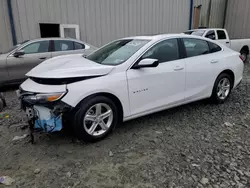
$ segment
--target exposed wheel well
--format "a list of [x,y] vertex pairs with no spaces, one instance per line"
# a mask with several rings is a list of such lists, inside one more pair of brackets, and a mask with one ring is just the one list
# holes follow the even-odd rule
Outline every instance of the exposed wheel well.
[[123,108],[121,103],[119,99],[114,95],[109,93],[101,92],[100,93],[96,93],[89,96],[83,99],[77,106],[78,107],[81,103],[83,101],[87,99],[88,99],[98,96],[104,96],[112,100],[116,105],[118,109],[118,115],[119,113],[118,121],[121,122],[123,121]]
[[235,80],[235,76],[233,72],[234,71],[232,71],[228,69],[226,70],[225,70],[219,74],[219,75],[223,73],[226,73],[227,74],[232,78],[233,82],[232,86],[233,88]]
[[249,54],[249,47],[245,45],[245,47],[244,45],[240,51],[241,52],[247,52],[245,53]]

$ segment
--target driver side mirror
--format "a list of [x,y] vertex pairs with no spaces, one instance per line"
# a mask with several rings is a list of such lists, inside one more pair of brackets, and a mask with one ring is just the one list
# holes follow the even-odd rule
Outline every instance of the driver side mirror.
[[24,55],[26,53],[22,50],[21,50],[14,52],[13,56],[15,57],[19,57]]
[[142,59],[139,63],[134,66],[133,65],[133,69],[148,68],[157,67],[159,65],[159,61],[157,59],[145,58],[147,59]]

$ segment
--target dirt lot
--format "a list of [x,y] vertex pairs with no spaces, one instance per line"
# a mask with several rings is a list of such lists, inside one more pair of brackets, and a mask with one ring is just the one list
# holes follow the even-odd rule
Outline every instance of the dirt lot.
[[249,88],[250,80],[250,68],[249,63],[245,68],[243,83],[233,92],[230,98],[224,105],[212,105],[204,101],[197,102],[151,115],[121,124],[111,136],[100,142],[92,144],[85,144],[77,141],[73,141],[72,137],[64,133],[59,133],[51,135],[36,135],[36,145],[28,144],[28,138],[18,141],[11,141],[16,136],[20,136],[28,132],[27,128],[22,131],[21,127],[25,124],[25,116],[19,109],[19,104],[13,91],[6,92],[8,107],[4,112],[10,117],[0,117],[0,176],[7,175],[16,180],[10,187],[22,187],[27,188],[31,187],[44,188],[63,187],[67,188],[80,187],[139,187],[143,188],[156,187],[207,187],[211,188],[222,187],[250,187],[250,92]]

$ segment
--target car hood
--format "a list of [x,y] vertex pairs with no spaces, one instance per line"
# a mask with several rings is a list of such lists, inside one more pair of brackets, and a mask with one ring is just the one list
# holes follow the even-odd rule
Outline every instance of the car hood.
[[53,58],[45,61],[34,68],[25,75],[29,77],[44,78],[71,78],[76,77],[95,76],[100,76],[105,75],[111,72],[114,67],[115,66],[102,65],[94,62],[83,57],[82,58],[82,54],[79,54],[75,55],[66,55]]

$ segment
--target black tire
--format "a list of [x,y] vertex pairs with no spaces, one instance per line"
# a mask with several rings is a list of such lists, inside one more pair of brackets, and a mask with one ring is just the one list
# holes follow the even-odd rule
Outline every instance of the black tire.
[[[74,119],[73,126],[75,133],[78,138],[78,139],[82,140],[86,142],[95,142],[103,139],[113,131],[116,126],[118,122],[118,112],[117,107],[114,102],[110,99],[106,97],[102,96],[94,96],[96,97],[87,98],[81,102],[81,104],[77,107],[76,112],[74,116]],[[107,128],[106,132],[101,135],[95,136],[91,135],[85,130],[84,125],[84,118],[88,110],[93,106],[98,103],[102,103],[106,104],[112,109],[113,113],[113,119],[112,123],[108,129]]]
[[245,51],[243,50],[240,52],[243,57],[244,57],[243,60],[244,63],[247,62],[248,57],[248,53]]
[[2,112],[4,108],[4,102],[0,97],[0,112]]
[[[216,80],[214,85],[212,93],[211,98],[210,98],[213,103],[217,104],[221,104],[225,102],[227,100],[231,93],[231,91],[233,87],[233,79],[230,75],[226,73],[223,73],[219,75]],[[217,94],[217,91],[218,85],[222,79],[223,79],[226,78],[228,79],[230,83],[230,87],[229,90],[230,88],[228,95],[223,99],[219,98]]]
[[3,111],[4,107],[6,107],[6,102],[3,94],[0,92],[0,112]]

